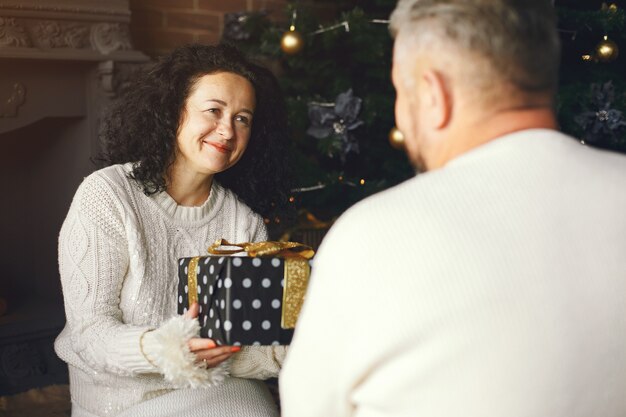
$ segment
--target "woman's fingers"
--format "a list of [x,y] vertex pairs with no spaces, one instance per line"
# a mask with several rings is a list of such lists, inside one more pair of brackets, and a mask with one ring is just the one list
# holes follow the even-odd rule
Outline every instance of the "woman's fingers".
[[200,360],[211,359],[215,357],[224,355],[228,354],[229,355],[235,353],[241,349],[237,347],[225,346],[217,347],[208,349],[200,350],[194,352]]
[[196,302],[194,302],[190,307],[186,313],[184,315],[185,319],[186,318],[192,319],[198,317],[199,311],[199,304]]
[[215,342],[213,340],[206,338],[191,338],[188,343],[188,345],[190,349],[190,351],[195,352],[202,350],[215,348],[216,346]]
[[212,367],[216,366],[237,352],[241,350],[241,348],[236,346],[217,346],[213,340],[206,338],[191,338],[188,343],[190,350],[195,353],[198,361],[203,361],[207,366]]
[[215,367],[232,356],[236,352],[240,351],[241,347],[227,346],[223,346],[217,347],[213,340],[205,338],[192,338],[189,342],[190,350],[195,353],[198,361],[202,361],[209,367]]
[[218,365],[229,358],[235,353],[233,352],[229,352],[224,354],[213,357],[209,359],[202,359],[203,362],[209,367],[214,367]]

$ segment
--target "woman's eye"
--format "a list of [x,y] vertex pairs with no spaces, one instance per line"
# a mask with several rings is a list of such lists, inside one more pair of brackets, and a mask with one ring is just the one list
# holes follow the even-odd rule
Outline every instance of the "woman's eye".
[[248,117],[239,115],[240,116],[236,116],[235,120],[245,125],[245,126],[249,126],[250,124],[250,120]]
[[216,108],[210,108],[212,109],[207,109],[206,112],[209,113],[219,115],[220,111],[220,109]]

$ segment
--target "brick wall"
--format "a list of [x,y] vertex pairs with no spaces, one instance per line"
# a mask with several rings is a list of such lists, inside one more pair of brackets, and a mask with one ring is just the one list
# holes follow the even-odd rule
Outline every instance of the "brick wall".
[[[271,19],[284,22],[287,18],[285,12],[290,0],[130,0],[131,18],[131,32],[135,48],[140,50],[151,56],[155,56],[166,53],[177,46],[192,42],[209,43],[216,43],[220,40],[223,29],[225,14],[233,12],[267,10]],[[338,10],[351,0],[338,1],[324,0],[306,0],[299,2],[305,12],[311,12],[326,20],[332,20],[337,16]]]

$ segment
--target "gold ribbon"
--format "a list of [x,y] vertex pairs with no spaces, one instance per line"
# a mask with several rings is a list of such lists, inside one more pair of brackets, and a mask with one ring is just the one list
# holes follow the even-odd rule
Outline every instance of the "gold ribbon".
[[188,279],[188,297],[189,309],[191,306],[194,302],[198,302],[197,283],[197,270],[198,264],[200,257],[195,257],[190,260],[188,267],[187,275]]
[[[295,242],[271,241],[256,242],[252,243],[247,242],[243,243],[231,243],[224,239],[219,239],[207,249],[209,253],[215,255],[228,255],[245,251],[249,257],[267,257],[271,256],[285,258],[302,258],[307,260],[313,258],[314,252],[311,247]],[[228,246],[237,247],[241,249],[228,250],[218,249],[222,246]]]
[[[302,306],[310,274],[310,267],[308,261],[315,254],[311,247],[295,242],[283,242],[269,241],[249,243],[249,242],[233,244],[223,239],[219,239],[208,249],[209,253],[215,255],[227,255],[245,251],[249,257],[279,257],[284,259],[284,283],[281,322],[281,327],[285,329],[295,328],[296,322]],[[222,246],[233,246],[241,249],[228,250],[218,249]],[[197,269],[193,268],[194,274]],[[191,292],[191,283],[189,287]]]

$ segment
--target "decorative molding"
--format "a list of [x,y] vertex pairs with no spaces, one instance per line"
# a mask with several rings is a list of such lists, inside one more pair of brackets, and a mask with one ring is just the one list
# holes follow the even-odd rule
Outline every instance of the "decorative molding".
[[0,17],[0,48],[9,47],[31,47],[32,43],[23,26],[13,18],[6,18]]
[[4,102],[0,108],[0,118],[7,117],[17,117],[19,107],[25,102],[26,90],[25,86],[21,83],[18,82],[14,84],[12,94]]
[[128,25],[123,25],[119,23],[99,23],[92,26],[91,29],[90,39],[92,47],[104,55],[108,55],[113,52],[132,49],[128,27]]
[[60,48],[78,50],[91,50],[105,56],[116,52],[133,51],[128,24],[116,22],[100,22],[90,23],[74,21],[67,21],[9,18],[0,17],[0,53],[16,48],[22,49],[27,48],[40,51],[52,50]]
[[81,6],[76,5],[58,4],[23,4],[23,2],[0,2],[0,10],[25,12],[56,13],[66,13],[89,14],[100,15],[123,16],[130,16],[130,10],[119,7],[117,8],[111,7]]
[[128,0],[0,0],[0,58],[20,59],[24,58],[93,61],[109,60],[138,62],[145,61],[147,57],[132,47],[129,27],[131,14]]
[[37,44],[45,48],[54,48],[67,47],[76,49],[80,49],[89,46],[89,27],[85,25],[73,23],[67,24],[62,24],[55,21],[44,21],[38,23],[33,26],[33,33],[37,40]]

